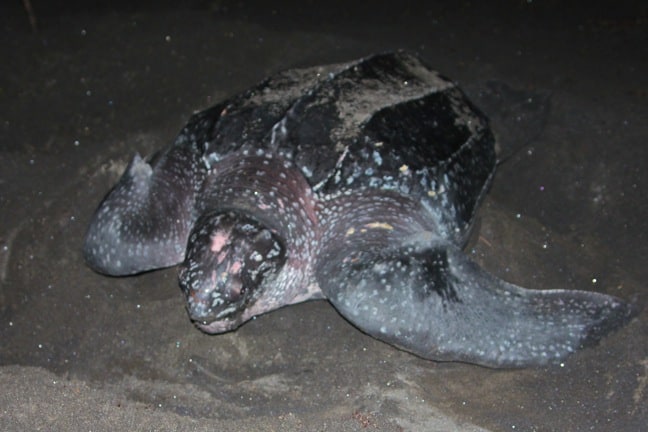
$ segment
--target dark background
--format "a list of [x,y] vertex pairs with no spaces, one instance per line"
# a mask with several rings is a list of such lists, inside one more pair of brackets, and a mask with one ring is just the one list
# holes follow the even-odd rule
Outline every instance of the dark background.
[[[0,430],[406,430],[639,431],[648,423],[648,322],[645,310],[648,251],[648,14],[645,2],[486,1],[482,2],[236,2],[232,1],[148,2],[32,1],[38,31],[33,31],[22,1],[6,0],[0,7],[0,304]],[[374,340],[354,329],[323,301],[294,306],[260,317],[231,334],[207,337],[189,323],[173,269],[132,278],[105,278],[85,268],[79,250],[91,214],[136,151],[146,155],[167,145],[191,114],[286,68],[343,61],[400,47],[418,53],[436,69],[458,81],[475,100],[486,82],[493,79],[530,94],[550,94],[551,106],[539,134],[522,132],[517,151],[502,164],[480,214],[480,222],[469,248],[475,259],[498,276],[527,287],[595,290],[626,298],[642,309],[636,320],[598,345],[570,357],[562,367],[498,371],[463,364],[427,362]],[[507,123],[494,122],[495,133],[517,135]],[[500,106],[482,106],[495,119],[508,104],[505,98]]]

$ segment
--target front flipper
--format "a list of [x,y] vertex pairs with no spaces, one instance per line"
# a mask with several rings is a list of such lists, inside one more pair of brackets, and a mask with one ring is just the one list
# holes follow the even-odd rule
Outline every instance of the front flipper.
[[114,276],[129,275],[177,264],[183,260],[188,235],[194,219],[193,211],[196,191],[202,183],[206,170],[200,159],[200,153],[191,145],[173,147],[167,152],[158,157],[152,165],[136,155],[119,181],[103,200],[94,215],[85,238],[83,253],[87,264],[98,272]]
[[498,279],[484,271],[454,246],[442,245],[427,247],[407,245],[399,247],[367,251],[361,250],[329,257],[318,270],[317,279],[324,293],[342,315],[369,335],[428,359],[446,361],[463,361],[491,367],[516,367],[541,365],[558,361],[581,347],[597,341],[607,333],[623,325],[631,317],[631,306],[616,298],[594,292],[559,290],[528,290]]

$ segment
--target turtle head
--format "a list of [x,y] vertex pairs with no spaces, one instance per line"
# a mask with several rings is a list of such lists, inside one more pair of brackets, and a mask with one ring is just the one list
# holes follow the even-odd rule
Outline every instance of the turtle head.
[[233,330],[249,318],[245,313],[263,293],[264,285],[280,272],[286,259],[285,248],[278,236],[255,219],[239,213],[229,212],[206,215],[200,218],[189,237],[185,259],[180,268],[179,277],[180,285],[186,297],[188,313],[193,321],[204,331],[210,333],[217,333]]

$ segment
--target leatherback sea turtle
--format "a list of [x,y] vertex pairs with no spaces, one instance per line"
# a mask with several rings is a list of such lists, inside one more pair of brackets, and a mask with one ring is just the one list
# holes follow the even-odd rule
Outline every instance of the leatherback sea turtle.
[[305,300],[327,298],[348,321],[374,337],[428,359],[465,361],[493,367],[536,365],[555,361],[625,323],[632,307],[617,298],[593,292],[557,290],[527,290],[498,279],[484,271],[462,253],[475,212],[493,176],[496,163],[493,137],[486,118],[453,82],[426,67],[417,57],[400,52],[375,55],[348,63],[292,70],[277,74],[253,88],[193,116],[170,148],[147,161],[136,155],[115,187],[108,193],[93,218],[84,245],[85,260],[96,271],[111,275],[129,275],[180,263],[179,279],[191,319],[206,333],[230,332],[256,315]]

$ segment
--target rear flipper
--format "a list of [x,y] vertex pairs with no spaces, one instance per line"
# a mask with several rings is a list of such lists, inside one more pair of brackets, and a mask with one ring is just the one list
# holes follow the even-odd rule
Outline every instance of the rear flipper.
[[353,251],[328,260],[318,271],[317,276],[321,288],[340,313],[365,332],[381,340],[428,359],[470,362],[490,367],[516,367],[541,365],[558,361],[579,348],[596,342],[606,334],[627,322],[632,314],[632,307],[617,298],[593,292],[558,290],[528,290],[498,279],[484,271],[454,246],[441,245],[432,247],[408,246],[371,251]]
[[189,146],[176,146],[160,156],[152,166],[137,154],[119,181],[104,199],[95,213],[87,232],[83,249],[84,258],[90,267],[99,272],[116,276],[133,274],[177,264],[183,260],[188,235],[194,218],[193,213],[196,190],[203,181],[205,169],[199,158],[199,153]]

